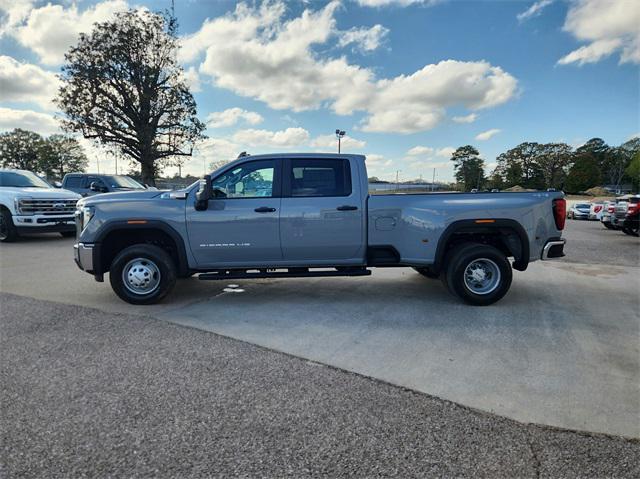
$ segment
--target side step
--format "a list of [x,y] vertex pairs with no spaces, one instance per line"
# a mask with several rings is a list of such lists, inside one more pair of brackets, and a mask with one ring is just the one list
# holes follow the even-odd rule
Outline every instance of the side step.
[[270,269],[250,270],[223,270],[214,272],[200,273],[198,276],[200,280],[218,280],[241,279],[285,278],[306,277],[333,277],[356,276],[367,276],[371,275],[371,270],[364,268],[346,268],[338,270],[329,270],[311,271],[307,268],[290,268],[285,271],[279,271]]

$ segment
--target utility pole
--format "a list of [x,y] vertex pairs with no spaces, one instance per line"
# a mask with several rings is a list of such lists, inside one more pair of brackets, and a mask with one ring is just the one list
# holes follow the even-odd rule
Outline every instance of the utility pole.
[[433,170],[432,185],[432,192],[435,191],[435,178],[436,170],[434,166]]
[[338,140],[338,154],[342,153],[341,152],[341,138],[345,136],[346,132],[344,130],[336,129],[335,131],[336,137]]
[[396,191],[400,190],[399,189],[399,172],[401,172],[401,170],[396,170]]

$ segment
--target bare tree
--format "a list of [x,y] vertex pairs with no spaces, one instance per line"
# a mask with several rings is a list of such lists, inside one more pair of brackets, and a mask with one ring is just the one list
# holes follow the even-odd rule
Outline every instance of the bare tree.
[[56,103],[66,116],[62,123],[66,131],[79,132],[86,138],[94,139],[105,145],[118,149],[140,164],[143,182],[154,186],[157,163],[170,164],[173,158],[192,155],[194,143],[203,137],[204,124],[196,118],[196,103],[186,83],[183,70],[176,58],[178,43],[175,20],[172,16],[157,14],[142,10],[131,10],[116,15],[113,20],[95,24],[91,34],[81,34],[78,44],[65,55],[66,60],[61,78],[63,82]]

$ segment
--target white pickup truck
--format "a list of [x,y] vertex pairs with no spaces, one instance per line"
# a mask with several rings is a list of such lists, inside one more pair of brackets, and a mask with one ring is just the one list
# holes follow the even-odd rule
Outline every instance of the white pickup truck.
[[74,215],[76,203],[82,196],[67,190],[54,188],[49,184],[30,171],[10,169],[0,169],[0,242],[7,242],[14,241],[22,234],[58,232],[65,237],[75,236],[75,219]]

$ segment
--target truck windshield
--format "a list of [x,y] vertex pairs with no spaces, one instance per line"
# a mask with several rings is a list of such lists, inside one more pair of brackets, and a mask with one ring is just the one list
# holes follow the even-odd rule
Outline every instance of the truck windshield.
[[31,172],[18,172],[6,171],[4,172],[0,172],[0,187],[16,187],[25,188],[29,187],[42,188],[51,188],[51,185]]
[[144,186],[128,176],[114,175],[115,176],[106,177],[105,179],[109,184],[113,188],[142,189],[144,189]]

